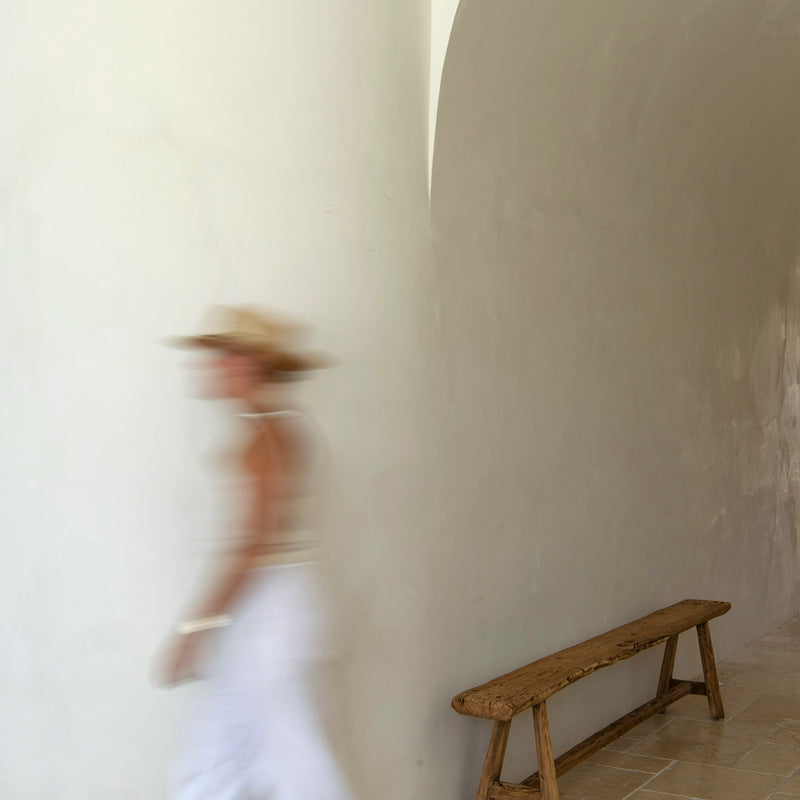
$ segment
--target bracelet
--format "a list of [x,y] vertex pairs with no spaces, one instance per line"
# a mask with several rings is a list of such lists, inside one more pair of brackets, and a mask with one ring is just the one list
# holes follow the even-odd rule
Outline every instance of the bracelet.
[[208,616],[184,621],[179,624],[176,629],[178,634],[182,635],[186,635],[226,626],[231,623],[231,617],[225,613],[220,615]]

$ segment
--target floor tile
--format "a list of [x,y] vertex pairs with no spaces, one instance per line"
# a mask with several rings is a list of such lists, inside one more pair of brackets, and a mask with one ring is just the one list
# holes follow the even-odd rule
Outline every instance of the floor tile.
[[[717,724],[725,724],[728,719],[716,721],[711,719],[707,700],[704,696],[696,695],[689,695],[676,702],[667,709],[666,718],[694,719],[704,721],[711,721]],[[728,715],[732,715],[733,712],[728,708],[729,704],[728,694],[723,690],[723,697]],[[756,698],[751,698],[738,709],[741,710],[751,704]]]
[[789,745],[800,747],[800,722],[794,721],[785,721],[773,731],[766,741],[770,743]]
[[765,726],[778,726],[783,720],[788,719],[800,721],[800,695],[788,694],[767,694],[748,706],[737,715],[733,721],[736,724],[758,725]]
[[690,800],[692,799],[685,796],[681,796],[672,794],[662,794],[664,793],[650,791],[646,789],[642,789],[629,796],[628,800]]
[[563,799],[572,798],[598,800],[622,800],[654,777],[650,773],[631,771],[585,762],[558,780],[559,791]]
[[667,715],[656,714],[641,723],[627,734],[625,735],[630,738],[645,738],[653,733],[662,729],[672,722],[673,718]]
[[[755,673],[749,676],[740,676],[722,684],[721,688],[726,714],[726,721],[740,712],[764,695],[768,689],[772,691],[780,691],[779,687],[784,688],[783,684],[765,684],[763,674]],[[698,699],[706,699],[694,696]]]
[[702,764],[677,762],[666,770],[653,778],[646,788],[650,790],[670,794],[683,795],[701,800],[765,800],[782,782],[782,777]]
[[766,742],[759,745],[750,753],[735,765],[737,769],[774,774],[784,776],[790,776],[800,765],[800,748],[790,745]]
[[641,742],[641,738],[638,737],[624,736],[607,746],[605,749],[614,752],[627,752],[631,748]]
[[789,778],[779,786],[779,792],[782,793],[796,796],[800,794],[800,775],[796,774]]
[[712,722],[703,722],[694,720],[676,719],[669,726],[645,739],[639,744],[631,748],[631,753],[711,765],[732,767],[766,739],[770,734],[769,730],[742,725],[737,727],[719,725]]
[[588,763],[595,763],[617,768],[633,770],[655,774],[663,770],[672,762],[668,759],[651,757],[623,752],[616,752],[603,749],[588,759]]

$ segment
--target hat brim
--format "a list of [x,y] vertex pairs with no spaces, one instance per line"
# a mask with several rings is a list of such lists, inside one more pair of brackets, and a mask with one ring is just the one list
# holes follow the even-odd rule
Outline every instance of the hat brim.
[[327,354],[313,351],[295,351],[281,350],[244,341],[238,337],[221,334],[172,337],[165,340],[166,345],[181,349],[200,349],[223,350],[242,353],[250,356],[268,358],[273,365],[274,370],[280,372],[306,372],[335,366],[335,360]]

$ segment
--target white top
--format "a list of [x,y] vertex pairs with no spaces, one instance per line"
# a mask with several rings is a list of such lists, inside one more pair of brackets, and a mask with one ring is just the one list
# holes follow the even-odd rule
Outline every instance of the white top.
[[[255,567],[304,562],[322,558],[322,548],[318,537],[310,535],[315,507],[317,503],[323,471],[321,437],[312,435],[312,425],[303,424],[304,442],[310,454],[309,467],[289,489],[285,498],[285,522],[276,533],[266,552],[256,560]],[[239,417],[257,422],[278,418],[296,419],[301,423],[308,423],[309,418],[297,410],[283,409],[273,411],[253,413],[240,413]]]

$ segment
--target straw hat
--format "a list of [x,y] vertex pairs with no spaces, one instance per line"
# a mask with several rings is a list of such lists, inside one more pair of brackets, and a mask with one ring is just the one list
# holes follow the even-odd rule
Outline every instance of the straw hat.
[[277,372],[302,372],[332,366],[332,359],[324,354],[300,349],[297,344],[309,331],[308,326],[296,320],[249,305],[228,306],[218,305],[211,307],[205,317],[202,327],[206,332],[193,336],[171,338],[168,342],[171,346],[186,348],[203,348],[227,350],[262,358]]

